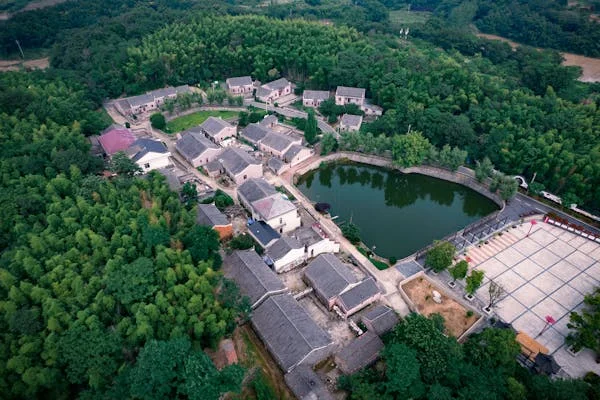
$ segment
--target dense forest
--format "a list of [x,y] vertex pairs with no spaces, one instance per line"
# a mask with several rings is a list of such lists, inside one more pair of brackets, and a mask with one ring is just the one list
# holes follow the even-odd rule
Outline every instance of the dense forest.
[[232,290],[215,290],[222,285],[218,236],[210,227],[196,226],[194,210],[185,209],[175,193],[169,191],[161,175],[152,174],[143,179],[124,176],[108,181],[95,174],[103,168],[102,161],[89,155],[89,145],[83,134],[94,133],[108,124],[103,115],[92,110],[80,87],[41,74],[6,73],[0,76],[0,141],[4,146],[0,159],[0,308],[2,316],[0,320],[0,391],[4,398],[124,398],[157,399],[175,396],[192,399],[217,399],[222,391],[236,390],[244,373],[237,366],[218,372],[201,349],[215,344],[224,335],[231,332],[242,305]]
[[455,338],[444,335],[443,317],[435,314],[429,319],[417,314],[412,314],[405,318],[385,339],[385,346],[382,352],[383,364],[368,368],[353,375],[341,378],[340,386],[349,391],[351,400],[390,399],[412,399],[445,400],[457,399],[473,400],[490,399],[533,400],[591,400],[600,397],[600,385],[587,383],[581,380],[552,380],[543,375],[533,375],[518,365],[515,359],[521,350],[515,339],[515,333],[509,329],[488,328],[474,335],[464,344],[458,343]]

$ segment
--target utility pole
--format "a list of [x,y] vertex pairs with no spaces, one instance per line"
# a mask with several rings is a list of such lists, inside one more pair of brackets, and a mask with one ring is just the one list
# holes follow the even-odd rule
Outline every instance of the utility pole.
[[23,61],[25,57],[24,58],[24,54],[20,44],[18,40],[15,40],[16,43],[18,47],[21,54]]
[[407,132],[407,134],[410,134],[411,130],[411,124],[409,124]]

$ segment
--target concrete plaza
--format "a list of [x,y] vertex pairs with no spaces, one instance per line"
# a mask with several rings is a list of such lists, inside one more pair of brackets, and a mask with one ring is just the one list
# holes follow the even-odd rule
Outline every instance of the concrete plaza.
[[[485,272],[484,283],[476,295],[484,304],[488,303],[488,290],[490,279],[502,286],[506,292],[506,296],[496,305],[495,312],[504,321],[512,324],[517,331],[523,331],[545,346],[568,375],[578,378],[590,370],[600,374],[600,365],[595,363],[593,351],[583,350],[576,357],[568,353],[564,341],[569,332],[568,325],[570,311],[578,311],[582,309],[584,296],[600,286],[600,245],[570,232],[537,220],[536,226],[526,222],[515,228],[509,228],[500,236],[496,235],[480,247],[472,246],[467,251],[467,255],[471,262],[471,266]],[[546,316],[551,316],[556,322],[539,335],[546,325]]]

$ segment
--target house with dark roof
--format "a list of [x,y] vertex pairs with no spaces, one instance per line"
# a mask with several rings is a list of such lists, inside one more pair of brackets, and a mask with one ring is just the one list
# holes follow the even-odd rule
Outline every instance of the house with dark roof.
[[335,105],[357,104],[359,107],[363,105],[365,98],[366,90],[363,88],[356,88],[352,87],[338,86],[336,90],[335,99]]
[[284,380],[297,399],[302,400],[333,400],[332,396],[327,389],[326,385],[322,381],[309,365],[301,364],[285,375]]
[[131,144],[132,144],[136,141],[136,137],[131,130],[120,125],[113,124],[101,132],[100,136],[98,137],[98,141],[103,151],[106,156],[111,156],[118,152],[127,150]]
[[361,336],[355,339],[348,345],[335,355],[334,359],[337,366],[344,374],[352,374],[374,363],[379,357],[380,351],[383,349],[384,345],[381,339],[373,332],[368,331]]
[[332,253],[338,253],[340,249],[340,244],[329,238],[329,237],[320,225],[314,219],[311,225],[306,224],[289,233],[289,235],[293,237],[301,243],[305,250],[306,258],[309,259],[316,257],[321,254]]
[[271,227],[264,221],[257,221],[251,220],[248,224],[248,232],[254,239],[262,248],[267,248],[277,241],[281,236],[280,234]]
[[282,233],[292,231],[301,225],[301,219],[296,206],[264,179],[250,179],[238,187],[238,196],[242,205],[246,207],[254,219],[264,221],[274,229]]
[[339,127],[340,131],[359,131],[362,124],[363,117],[359,115],[343,114],[340,120]]
[[199,127],[204,133],[206,137],[216,143],[220,143],[224,140],[229,137],[235,137],[237,132],[236,127],[221,118],[210,116],[202,123]]
[[335,302],[347,319],[350,316],[371,304],[381,299],[381,292],[375,281],[372,277],[368,277],[357,284],[350,287],[344,291],[336,298]]
[[227,89],[231,94],[236,95],[252,95],[254,88],[254,84],[252,78],[249,76],[244,76],[240,77],[234,77],[226,79],[226,85]]
[[290,168],[290,165],[285,163],[280,159],[276,157],[272,157],[267,161],[267,166],[271,171],[277,175],[281,175],[284,172]]
[[302,142],[301,138],[275,132],[270,132],[258,142],[258,146],[260,150],[264,153],[281,158],[283,158],[284,154],[294,145],[300,146]]
[[271,295],[258,306],[253,312],[251,320],[254,329],[283,371],[287,374],[301,364],[307,364],[312,365],[328,357],[332,352],[334,344],[330,336],[315,323],[304,308],[289,294],[282,294],[278,295]]
[[245,151],[239,148],[229,147],[219,154],[217,158],[227,175],[238,185],[240,185],[248,179],[259,178],[263,176],[262,165],[260,161],[253,157]]
[[302,264],[305,260],[305,247],[297,240],[293,237],[283,236],[273,243],[267,250],[266,254],[274,271],[280,273],[288,271]]
[[148,92],[142,95],[134,96],[121,99],[118,100],[114,103],[117,110],[124,116],[135,115],[154,110],[158,108],[165,103],[166,100],[176,98],[178,95],[183,94],[191,93],[191,88],[187,85],[183,85],[176,87],[168,87]]
[[323,101],[328,100],[330,96],[330,91],[310,90],[305,90],[303,93],[303,105],[306,107],[319,107]]
[[195,168],[204,165],[216,159],[222,149],[205,136],[202,129],[199,126],[188,130],[182,133],[180,138],[176,141],[176,150]]
[[135,141],[129,146],[125,152],[131,160],[132,160],[141,168],[143,172],[147,172],[153,170],[168,167],[171,163],[170,158],[171,154],[164,143],[160,141],[147,138],[140,138]]
[[377,305],[361,317],[362,322],[368,330],[380,336],[390,331],[398,324],[399,320],[398,315],[389,307],[382,305]]
[[299,144],[293,144],[283,155],[283,160],[287,163],[292,167],[311,157],[314,153],[313,150]]
[[198,204],[197,209],[197,215],[196,222],[201,225],[211,226],[218,234],[221,240],[231,237],[233,234],[233,230],[232,223],[228,220],[227,216],[220,211],[214,204]]
[[365,113],[365,116],[381,116],[383,113],[383,108],[379,106],[373,104],[365,100],[364,104],[361,106],[361,110]]
[[223,265],[223,270],[226,277],[235,281],[239,288],[242,295],[247,296],[253,309],[255,309],[262,303],[271,296],[287,292],[287,288],[272,270],[267,266],[259,255],[253,250],[237,250],[230,256],[225,259]]
[[326,307],[330,310],[332,309],[338,296],[346,290],[358,282],[358,280],[354,275],[348,266],[341,262],[338,257],[332,254],[321,254],[312,261],[304,271],[304,279],[309,286],[313,287],[315,294]]
[[279,98],[286,95],[292,93],[292,85],[286,78],[281,78],[274,81],[264,84],[258,88],[256,92],[256,96],[258,100],[266,103],[270,103]]
[[259,125],[263,127],[269,128],[273,128],[279,124],[279,121],[277,115],[273,114],[268,114],[270,115],[265,115],[262,120],[258,122]]
[[240,135],[242,138],[256,146],[270,133],[273,132],[268,128],[258,123],[253,123],[248,125],[240,131]]

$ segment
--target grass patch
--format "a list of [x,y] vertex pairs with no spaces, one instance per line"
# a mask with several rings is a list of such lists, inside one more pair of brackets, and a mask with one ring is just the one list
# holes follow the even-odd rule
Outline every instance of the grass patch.
[[361,247],[357,247],[357,250],[366,257],[368,258],[368,259],[377,269],[381,270],[385,270],[390,267],[387,263],[380,261],[369,256],[367,250]]
[[389,12],[389,17],[391,24],[400,28],[402,27],[423,24],[430,18],[431,14],[430,12],[419,11],[395,10]]
[[204,122],[209,116],[220,117],[223,119],[228,119],[237,117],[239,113],[235,111],[209,110],[211,111],[201,111],[180,117],[174,119],[168,122],[165,131],[167,133],[176,133],[198,125]]

